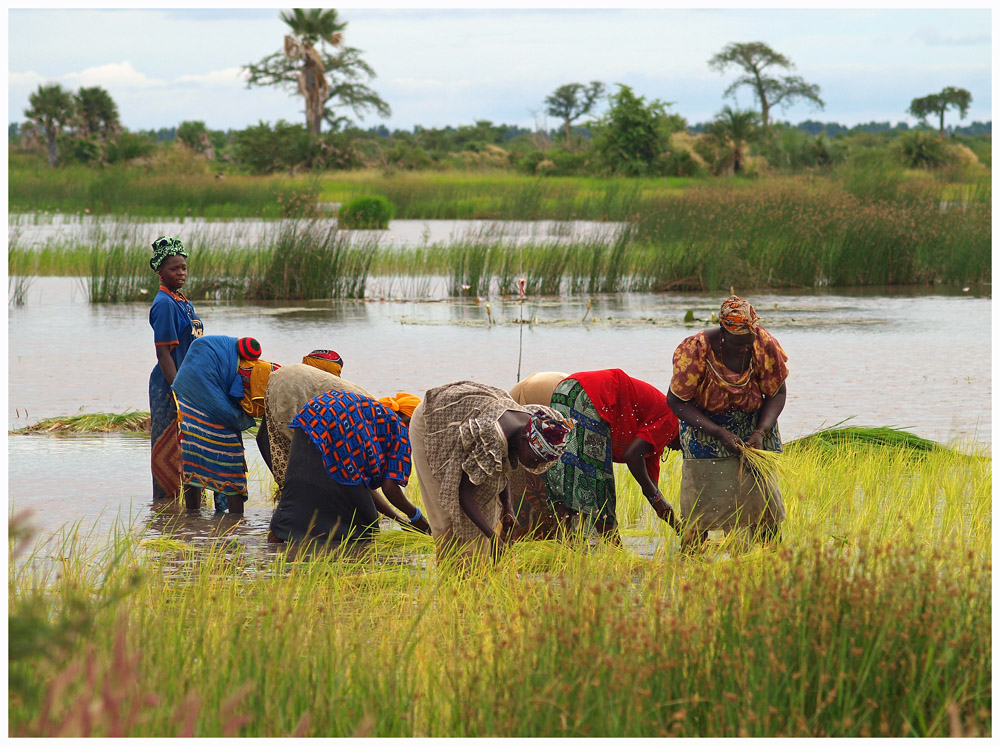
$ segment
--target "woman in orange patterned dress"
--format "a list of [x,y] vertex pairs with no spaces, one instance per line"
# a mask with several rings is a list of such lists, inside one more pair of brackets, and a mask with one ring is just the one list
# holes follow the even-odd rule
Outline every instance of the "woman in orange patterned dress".
[[681,497],[681,514],[688,527],[682,536],[686,549],[705,540],[709,529],[750,528],[759,539],[777,538],[786,513],[776,484],[755,478],[739,457],[744,447],[778,452],[782,450],[777,421],[786,401],[787,355],[774,337],[758,324],[758,317],[750,303],[734,295],[722,303],[719,327],[696,333],[682,341],[673,354],[673,374],[666,400],[680,421],[680,442],[683,455]]

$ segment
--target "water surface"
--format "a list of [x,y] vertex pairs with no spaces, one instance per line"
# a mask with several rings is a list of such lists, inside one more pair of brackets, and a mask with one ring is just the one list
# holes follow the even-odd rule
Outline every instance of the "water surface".
[[[530,298],[523,302],[498,298],[416,301],[380,301],[380,285],[398,281],[373,277],[369,300],[283,304],[194,303],[208,333],[255,337],[263,344],[263,357],[280,363],[296,362],[314,348],[336,349],[345,360],[344,375],[380,396],[403,390],[422,396],[429,387],[466,378],[507,388],[535,370],[575,371],[617,367],[666,391],[676,344],[707,324],[682,322],[687,310],[706,321],[722,300],[718,294],[626,294],[588,299]],[[779,422],[786,441],[853,416],[852,424],[903,426],[934,441],[989,444],[991,437],[991,300],[955,289],[889,291],[758,293],[748,296],[789,356],[788,400]],[[17,428],[50,416],[148,409],[147,380],[155,361],[147,304],[91,306],[78,279],[35,278],[25,306],[8,309],[8,428]],[[13,436],[8,437],[8,505],[35,510],[35,523],[46,535],[75,520],[108,528],[119,514],[150,520],[149,440],[134,436],[89,437]],[[251,440],[246,449],[251,466],[251,496],[246,519],[226,528],[254,545],[262,542],[270,512],[267,475]],[[196,536],[209,537],[220,523],[206,511],[194,520]],[[437,295],[445,284],[438,277],[430,295]]]

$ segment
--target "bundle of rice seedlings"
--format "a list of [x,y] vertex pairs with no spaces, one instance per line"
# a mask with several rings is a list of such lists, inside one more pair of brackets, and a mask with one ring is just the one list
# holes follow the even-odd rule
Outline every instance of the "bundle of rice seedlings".
[[771,484],[777,484],[779,480],[784,480],[788,475],[788,470],[785,463],[781,457],[781,453],[747,447],[744,444],[741,448],[741,469],[749,471],[759,489],[766,494]]
[[844,446],[867,446],[901,448],[924,453],[946,448],[931,440],[923,438],[907,431],[906,428],[893,426],[867,427],[842,426],[842,422],[838,424],[791,442],[787,446],[799,446],[806,445],[817,446],[831,450]]
[[89,413],[66,417],[56,417],[43,419],[38,422],[15,431],[19,433],[105,433],[144,432],[148,430],[150,417],[148,412],[127,409],[124,413]]

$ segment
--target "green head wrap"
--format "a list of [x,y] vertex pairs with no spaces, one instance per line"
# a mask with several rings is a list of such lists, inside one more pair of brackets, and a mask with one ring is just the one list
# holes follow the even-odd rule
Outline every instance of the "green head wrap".
[[168,236],[161,236],[152,243],[153,257],[149,262],[153,271],[158,271],[160,267],[168,257],[176,255],[187,257],[188,254],[180,240],[176,238]]

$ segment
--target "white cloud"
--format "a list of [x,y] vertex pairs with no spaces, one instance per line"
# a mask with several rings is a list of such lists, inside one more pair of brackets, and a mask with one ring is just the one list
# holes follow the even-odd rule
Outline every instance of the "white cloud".
[[71,85],[85,87],[96,86],[133,89],[158,88],[166,85],[165,81],[151,78],[135,70],[130,62],[124,61],[84,69],[82,72],[73,72],[65,74],[61,79]]
[[175,82],[181,84],[193,84],[203,87],[221,87],[230,88],[235,86],[240,87],[244,86],[246,81],[246,72],[240,67],[232,67],[220,70],[216,70],[203,74],[191,74],[178,77]]
[[8,85],[12,88],[22,86],[32,88],[46,82],[46,78],[32,71],[20,73],[8,73]]

